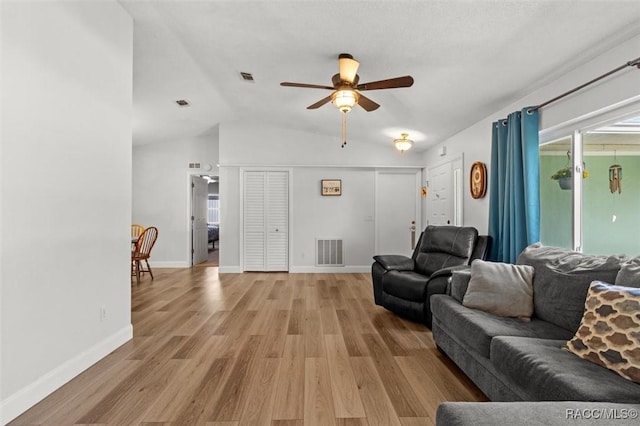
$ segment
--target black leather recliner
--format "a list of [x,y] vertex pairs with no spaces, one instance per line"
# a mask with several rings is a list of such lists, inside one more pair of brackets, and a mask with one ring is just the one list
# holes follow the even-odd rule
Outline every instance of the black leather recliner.
[[382,255],[374,256],[375,261],[372,266],[372,277],[375,303],[393,312],[412,320],[423,323],[431,328],[431,313],[429,301],[432,294],[444,294],[453,270],[467,267],[473,259],[485,259],[491,237],[478,235],[477,229],[472,227],[440,226],[429,225],[422,233],[411,258],[401,255]]

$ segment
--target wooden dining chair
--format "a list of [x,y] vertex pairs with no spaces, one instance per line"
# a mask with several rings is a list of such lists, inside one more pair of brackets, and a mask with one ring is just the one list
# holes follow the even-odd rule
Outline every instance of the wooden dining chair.
[[142,233],[145,229],[142,225],[136,224],[132,224],[131,227],[131,238],[133,239],[137,239]]
[[[147,272],[153,277],[152,271],[148,261],[150,254],[158,235],[158,229],[152,226],[145,229],[139,237],[137,241],[134,249],[132,252],[132,276],[135,275],[139,283],[141,273]],[[142,261],[144,261],[146,265],[146,270],[142,265]]]

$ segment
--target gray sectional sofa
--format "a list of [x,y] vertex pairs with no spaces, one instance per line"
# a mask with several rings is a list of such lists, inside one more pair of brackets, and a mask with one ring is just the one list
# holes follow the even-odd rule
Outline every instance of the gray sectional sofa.
[[480,402],[475,403],[465,402],[445,402],[439,406],[436,415],[436,426],[531,426],[554,425],[611,426],[637,426],[640,422],[638,415],[640,404],[636,405],[598,402],[566,401],[553,402],[543,401],[539,402],[492,402],[488,403]]
[[[433,318],[432,329],[437,346],[456,363],[492,401],[595,401],[621,404],[613,407],[640,410],[640,385],[624,378],[605,368],[582,359],[561,347],[573,337],[580,324],[590,283],[595,280],[627,286],[640,287],[640,269],[638,259],[629,259],[625,256],[590,256],[562,249],[535,244],[525,249],[516,263],[534,267],[533,286],[533,314],[529,323],[466,307],[462,303],[471,276],[469,270],[454,272],[447,294],[433,295],[430,301]],[[466,414],[475,415],[479,406],[502,417],[507,412],[528,413],[531,423],[521,422],[519,424],[564,424],[560,422],[536,423],[541,406],[534,402],[520,402],[515,405],[487,403],[451,403],[442,405],[438,411],[439,425],[462,425]],[[482,424],[510,424],[508,418],[501,423],[497,417],[495,422]],[[640,424],[640,420],[632,418],[634,424]],[[568,407],[558,405],[557,411]]]

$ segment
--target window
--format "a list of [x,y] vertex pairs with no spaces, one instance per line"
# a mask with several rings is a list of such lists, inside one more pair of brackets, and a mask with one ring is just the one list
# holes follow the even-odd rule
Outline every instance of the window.
[[572,195],[571,188],[563,189],[567,184],[565,179],[558,176],[560,171],[572,166],[572,158],[571,154],[572,138],[568,137],[540,146],[540,238],[544,245],[563,247],[572,250]]
[[219,211],[220,213],[219,204],[219,196],[210,194],[208,197],[207,207],[208,207],[207,215],[207,219],[208,223],[213,224],[219,224]]
[[637,214],[640,209],[640,116],[590,130],[575,130],[572,135],[540,146],[540,168],[541,240],[543,244],[565,247],[590,254],[624,254],[635,256],[640,254],[640,218]]

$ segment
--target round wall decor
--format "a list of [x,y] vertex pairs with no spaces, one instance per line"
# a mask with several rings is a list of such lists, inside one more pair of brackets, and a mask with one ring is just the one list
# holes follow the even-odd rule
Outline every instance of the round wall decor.
[[484,197],[486,193],[486,181],[487,177],[486,166],[483,162],[474,162],[471,167],[470,174],[470,191],[472,198],[477,199]]

